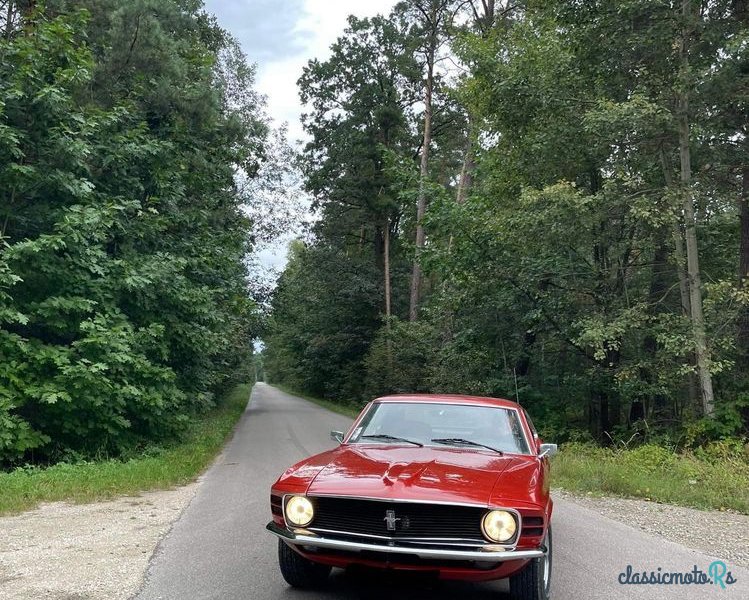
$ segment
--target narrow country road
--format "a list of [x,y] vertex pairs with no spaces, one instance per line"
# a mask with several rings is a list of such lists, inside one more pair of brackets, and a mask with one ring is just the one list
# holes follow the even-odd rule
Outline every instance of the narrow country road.
[[[138,600],[269,599],[323,600],[390,599],[452,600],[459,598],[506,600],[503,582],[487,584],[443,583],[386,574],[346,573],[334,570],[329,586],[321,592],[301,592],[290,589],[282,579],[276,564],[276,539],[264,530],[269,518],[269,487],[284,469],[307,455],[330,448],[329,430],[347,428],[351,420],[261,383],[255,386],[250,403],[225,451],[206,475],[190,506],[157,549]],[[555,549],[553,575],[553,600],[624,599],[700,599],[708,597],[735,599],[749,598],[749,570],[729,564],[737,583],[724,590],[717,586],[620,585],[616,579],[629,563],[637,570],[691,571],[695,564],[704,571],[715,558],[642,532],[567,501],[556,500],[554,518]]]

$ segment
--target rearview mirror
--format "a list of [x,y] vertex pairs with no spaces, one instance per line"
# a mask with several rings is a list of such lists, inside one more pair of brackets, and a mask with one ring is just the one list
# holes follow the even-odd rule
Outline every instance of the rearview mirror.
[[550,457],[554,455],[558,452],[558,448],[557,444],[547,443],[543,443],[540,447],[539,457],[543,457],[546,456]]
[[343,432],[334,430],[330,432],[330,436],[331,440],[337,441],[338,443],[342,443],[344,438],[344,436]]

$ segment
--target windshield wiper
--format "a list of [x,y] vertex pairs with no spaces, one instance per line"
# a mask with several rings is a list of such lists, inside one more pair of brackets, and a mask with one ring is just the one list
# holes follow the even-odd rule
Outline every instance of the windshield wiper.
[[400,437],[394,436],[387,434],[372,434],[370,435],[362,435],[360,439],[379,439],[391,441],[397,441],[409,443],[415,445],[422,448],[424,444],[419,442]]
[[470,440],[462,438],[436,438],[430,440],[439,444],[454,445],[461,445],[466,446],[481,447],[495,452],[501,455],[504,453],[496,448],[483,444]]

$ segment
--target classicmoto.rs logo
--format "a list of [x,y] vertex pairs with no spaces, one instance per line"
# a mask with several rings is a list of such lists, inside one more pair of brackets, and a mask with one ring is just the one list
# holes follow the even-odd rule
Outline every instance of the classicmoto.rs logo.
[[694,565],[692,570],[683,572],[673,571],[665,571],[661,566],[654,570],[635,570],[631,565],[627,565],[626,569],[618,575],[618,582],[623,585],[715,585],[725,589],[737,581],[733,576],[726,563],[720,560],[715,560],[707,566],[707,573]]

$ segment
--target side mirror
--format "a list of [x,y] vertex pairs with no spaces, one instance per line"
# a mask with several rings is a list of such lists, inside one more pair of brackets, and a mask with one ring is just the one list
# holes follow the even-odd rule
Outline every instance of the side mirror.
[[543,443],[540,447],[539,457],[543,457],[546,456],[550,457],[554,455],[558,452],[558,448],[557,444],[547,443]]
[[331,430],[330,435],[331,440],[336,441],[339,443],[342,443],[344,438],[344,433],[340,431],[332,431]]

